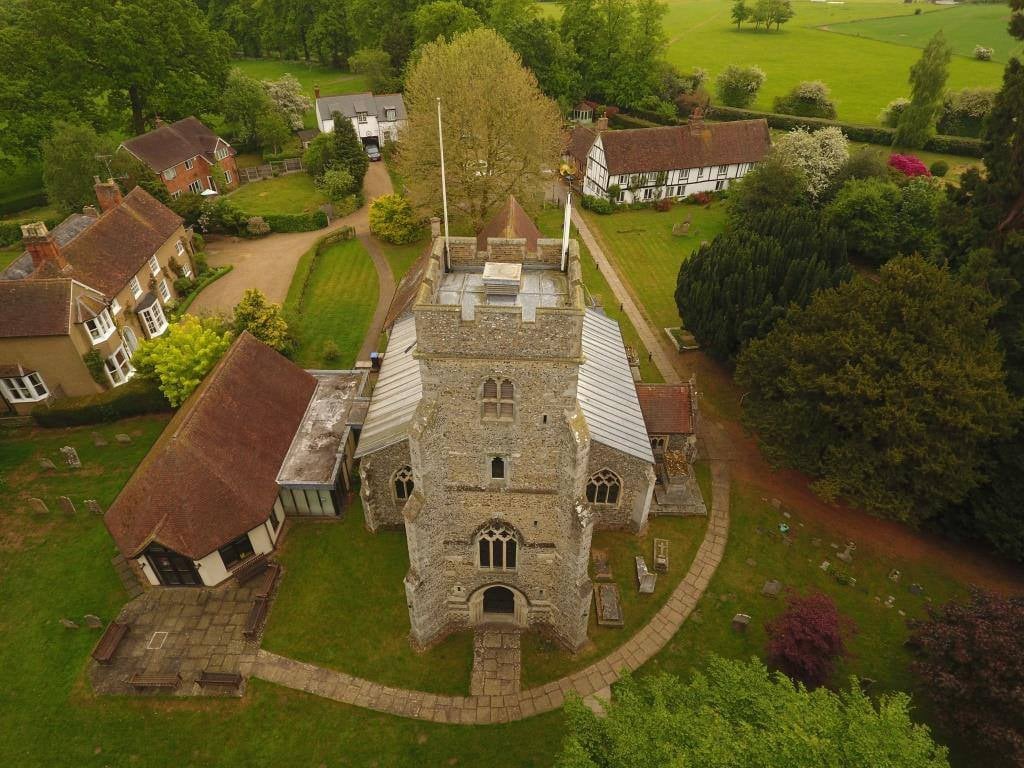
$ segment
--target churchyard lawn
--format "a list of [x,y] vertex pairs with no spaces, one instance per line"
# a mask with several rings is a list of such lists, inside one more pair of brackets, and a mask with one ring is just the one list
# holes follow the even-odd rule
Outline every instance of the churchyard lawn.
[[228,200],[241,211],[251,215],[313,213],[328,201],[327,197],[317,188],[312,177],[304,172],[296,172],[243,185],[227,196]]

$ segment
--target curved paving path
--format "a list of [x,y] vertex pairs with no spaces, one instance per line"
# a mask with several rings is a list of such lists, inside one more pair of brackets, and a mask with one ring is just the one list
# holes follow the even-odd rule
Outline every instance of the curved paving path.
[[378,276],[378,300],[376,309],[356,359],[363,361],[369,360],[370,352],[377,351],[379,338],[396,291],[396,285],[393,272],[376,239],[366,232],[358,232],[357,236],[360,242],[371,256]]

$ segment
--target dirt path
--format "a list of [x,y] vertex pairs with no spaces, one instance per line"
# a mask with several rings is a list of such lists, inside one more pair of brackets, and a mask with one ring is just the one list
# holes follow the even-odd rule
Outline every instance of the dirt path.
[[741,394],[724,368],[700,352],[678,353],[650,322],[642,304],[605,254],[600,237],[596,237],[580,214],[574,211],[574,222],[613,291],[633,323],[666,381],[688,380],[694,374],[702,391],[701,406],[702,429],[706,441],[715,443],[717,456],[728,461],[734,480],[757,487],[767,498],[777,498],[795,514],[827,526],[835,535],[901,561],[936,566],[966,584],[973,584],[1004,593],[1024,591],[1024,568],[1001,559],[979,546],[960,543],[935,535],[919,532],[899,523],[874,517],[861,510],[844,505],[825,503],[810,490],[808,477],[793,470],[773,469],[765,459],[756,442],[736,420]]
[[376,309],[357,357],[361,361],[369,360],[371,352],[377,351],[378,343],[390,306],[395,294],[396,284],[390,265],[384,256],[376,239],[367,233],[359,235],[359,239],[371,256],[378,276],[378,300]]
[[206,249],[210,265],[214,267],[233,264],[233,270],[203,290],[190,307],[189,312],[196,315],[222,313],[229,314],[248,288],[256,288],[262,291],[271,302],[280,303],[284,301],[296,267],[301,256],[323,236],[344,226],[353,226],[358,235],[368,235],[368,204],[374,197],[393,192],[389,176],[383,162],[370,163],[364,182],[363,192],[366,205],[348,216],[335,220],[326,228],[311,232],[276,234],[254,240],[232,237],[209,236]]

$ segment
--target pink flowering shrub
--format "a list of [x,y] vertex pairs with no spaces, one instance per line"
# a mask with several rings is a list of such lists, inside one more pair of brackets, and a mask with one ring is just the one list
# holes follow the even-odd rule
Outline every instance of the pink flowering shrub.
[[926,165],[917,157],[912,155],[892,154],[888,160],[888,166],[909,177],[924,176],[932,176]]

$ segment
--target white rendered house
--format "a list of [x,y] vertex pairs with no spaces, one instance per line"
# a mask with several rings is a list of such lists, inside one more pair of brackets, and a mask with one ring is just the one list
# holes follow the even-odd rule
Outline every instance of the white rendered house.
[[376,95],[368,93],[321,97],[316,89],[316,112],[317,124],[320,131],[326,133],[334,130],[333,113],[338,112],[350,120],[357,135],[365,145],[382,146],[391,141],[396,141],[407,120],[407,115],[402,94],[390,94]]

